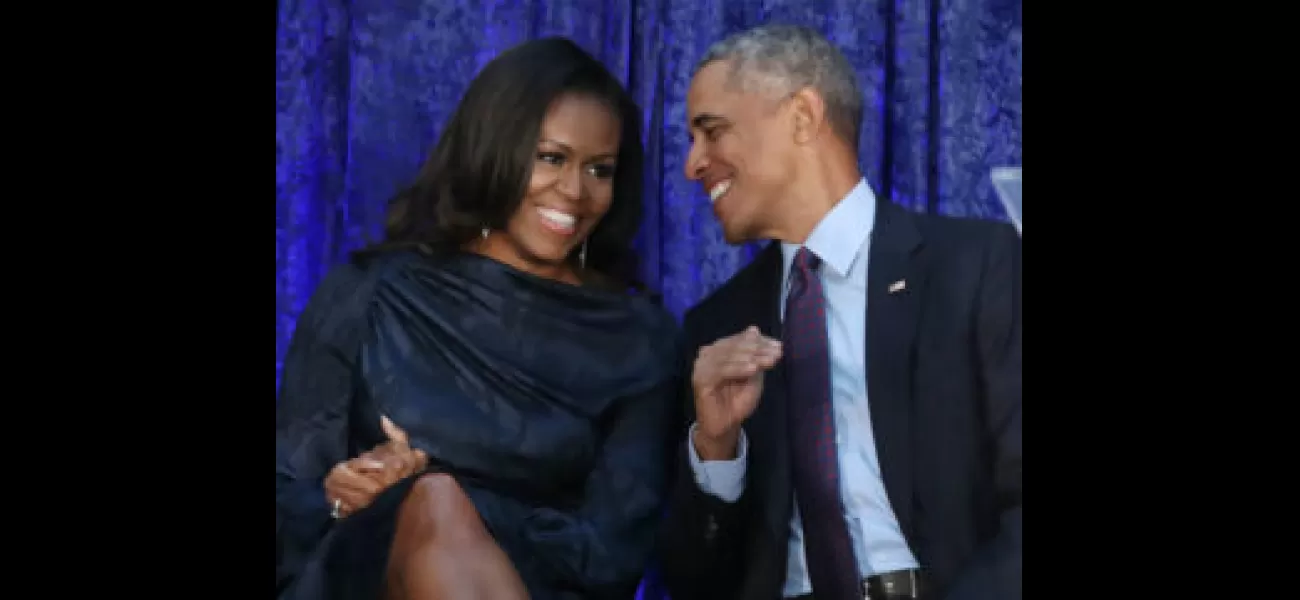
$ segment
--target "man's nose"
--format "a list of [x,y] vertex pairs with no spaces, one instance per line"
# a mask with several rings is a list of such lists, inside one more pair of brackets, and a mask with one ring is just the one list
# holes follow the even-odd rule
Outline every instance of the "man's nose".
[[692,142],[684,167],[685,175],[688,180],[697,181],[701,179],[709,163],[705,154],[697,142]]

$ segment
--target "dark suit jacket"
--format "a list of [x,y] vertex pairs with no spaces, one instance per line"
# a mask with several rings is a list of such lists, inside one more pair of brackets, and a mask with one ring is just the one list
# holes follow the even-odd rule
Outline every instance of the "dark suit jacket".
[[[1021,417],[1021,239],[1012,227],[995,223],[912,214],[882,198],[877,204],[876,227],[870,244],[867,292],[867,379],[870,409],[885,487],[907,541],[919,561],[934,598],[1008,600],[1021,599],[1022,530]],[[786,571],[789,528],[793,501],[788,444],[784,425],[787,397],[780,364],[767,374],[759,406],[743,426],[750,443],[745,492],[735,504],[725,503],[699,490],[682,444],[675,485],[660,533],[661,574],[673,600],[779,599]],[[686,357],[693,360],[698,348],[756,324],[767,335],[779,338],[778,303],[782,269],[780,245],[774,242],[721,288],[688,312],[685,318]],[[695,415],[690,384],[682,393],[686,416]],[[905,289],[891,294],[889,287],[902,279]]]

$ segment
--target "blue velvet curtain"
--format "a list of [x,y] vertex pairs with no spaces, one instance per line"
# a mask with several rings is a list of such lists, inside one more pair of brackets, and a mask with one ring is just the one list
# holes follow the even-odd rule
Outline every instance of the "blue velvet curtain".
[[[644,111],[643,136],[647,143],[646,222],[638,240],[647,282],[660,289],[669,308],[678,315],[745,264],[756,248],[726,246],[703,193],[683,177],[682,164],[689,146],[685,128],[685,97],[692,67],[709,44],[732,32],[769,21],[813,25],[837,43],[856,67],[867,100],[860,148],[862,168],[876,192],[916,211],[1005,220],[987,175],[992,167],[1021,164],[1021,0],[279,0],[277,7],[276,70],[276,216],[277,388],[284,354],[297,317],[323,274],[352,250],[378,235],[386,199],[414,175],[474,74],[497,53],[526,39],[555,34],[568,36],[603,60],[627,85]],[[651,581],[644,596],[660,595]]]
[[692,67],[710,43],[730,33],[768,21],[814,25],[839,45],[857,68],[867,103],[860,147],[863,170],[875,190],[914,210],[1004,220],[988,176],[990,167],[1021,164],[1021,1],[1011,0],[280,0],[277,8],[276,153],[277,387],[281,361],[296,319],[322,275],[350,251],[377,235],[386,199],[416,172],[471,78],[493,55],[528,38],[556,34],[568,36],[603,60],[624,81],[644,110],[643,134],[647,144],[646,221],[638,241],[647,282],[658,287],[671,311],[679,315],[750,259],[755,248],[725,246],[704,194],[683,176],[682,163],[689,146],[685,125],[685,99]]

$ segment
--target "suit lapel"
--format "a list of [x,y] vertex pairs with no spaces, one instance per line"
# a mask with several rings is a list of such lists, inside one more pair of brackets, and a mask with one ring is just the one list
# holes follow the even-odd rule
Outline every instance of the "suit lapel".
[[870,410],[882,476],[888,497],[904,534],[911,540],[913,504],[912,380],[914,351],[921,297],[925,286],[924,271],[920,266],[922,239],[909,213],[882,197],[878,202],[876,222],[870,247],[866,296],[866,370]]
[[[787,536],[791,492],[788,439],[785,432],[786,416],[786,389],[783,362],[779,363],[765,375],[763,395],[748,425],[749,448],[751,464],[761,465],[760,470],[751,469],[749,478],[762,500],[764,522],[777,539],[784,540]],[[755,259],[755,272],[757,276],[752,307],[756,311],[749,322],[756,324],[765,336],[781,340],[780,303],[783,265],[780,242],[771,242]]]
[[[878,199],[876,223],[869,250],[866,327],[866,366],[870,409],[880,465],[887,494],[905,536],[913,543],[913,467],[911,410],[913,359],[921,297],[926,283],[921,262],[922,239],[908,212],[884,198]],[[783,361],[766,375],[763,396],[747,427],[752,464],[761,466],[762,472],[749,471],[762,500],[764,523],[777,540],[787,539],[792,503],[788,437],[785,432],[787,401]],[[782,264],[780,244],[773,241],[756,258],[755,301],[747,323],[756,323],[765,336],[781,339],[780,309]]]

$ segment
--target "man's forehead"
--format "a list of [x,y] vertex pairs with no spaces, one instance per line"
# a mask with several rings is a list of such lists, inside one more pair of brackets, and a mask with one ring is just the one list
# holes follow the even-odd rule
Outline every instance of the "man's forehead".
[[[699,114],[705,113],[735,117],[731,113],[759,110],[774,106],[789,95],[786,83],[778,78],[754,73],[739,75],[734,69],[732,64],[726,61],[718,61],[709,64],[699,70],[693,79],[688,94],[687,102],[690,120],[694,121]],[[745,82],[742,86],[736,77],[743,77]]]
[[688,94],[687,102],[689,111],[689,118],[693,123],[697,117],[703,114],[720,115],[725,109],[735,92],[726,84],[730,75],[730,67],[722,61],[717,61],[706,65],[697,72],[693,78]]
[[715,71],[714,67],[717,63],[713,63],[694,73],[696,74],[691,78],[688,90],[688,100],[697,99],[703,96],[710,94],[719,88],[715,81]]
[[698,87],[710,89],[722,89],[727,80],[730,76],[732,71],[730,61],[718,60],[707,64],[698,70],[692,80],[692,87]]

